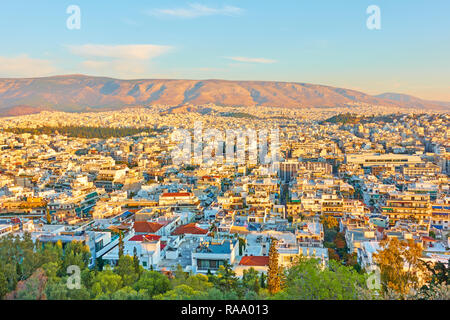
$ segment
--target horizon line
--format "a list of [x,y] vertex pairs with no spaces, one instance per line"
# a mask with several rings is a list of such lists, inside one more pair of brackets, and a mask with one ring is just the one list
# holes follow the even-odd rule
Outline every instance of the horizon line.
[[[0,80],[24,80],[47,79],[52,78],[75,77],[84,77],[99,78],[110,79],[120,81],[142,81],[146,80],[169,81],[213,81],[236,82],[257,82],[286,83],[305,84],[322,86],[326,87],[350,90],[368,95],[373,97],[380,98],[376,96],[384,94],[392,94],[405,95],[422,100],[426,102],[433,102],[450,103],[450,100],[432,100],[420,97],[415,94],[391,91],[387,91],[376,94],[367,93],[358,89],[354,89],[346,87],[341,86],[337,86],[326,84],[314,83],[297,81],[275,80],[244,80],[222,79],[218,78],[200,79],[178,78],[140,78],[126,79],[118,77],[105,76],[99,75],[91,75],[79,73],[70,73],[66,74],[61,74],[49,75],[30,77],[0,77]],[[386,97],[381,99],[387,99]]]

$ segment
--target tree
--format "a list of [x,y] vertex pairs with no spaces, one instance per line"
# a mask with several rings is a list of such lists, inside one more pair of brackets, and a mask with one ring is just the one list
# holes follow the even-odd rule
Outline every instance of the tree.
[[59,278],[58,275],[60,268],[60,263],[57,261],[53,262],[49,262],[42,265],[42,268],[44,271],[49,280],[50,281],[55,280],[56,282]]
[[139,277],[139,269],[137,274],[135,268],[133,258],[127,255],[124,255],[119,258],[118,263],[114,270],[117,274],[121,276],[123,283],[124,286],[131,286],[136,282]]
[[48,300],[88,300],[91,298],[88,290],[83,286],[79,289],[67,289],[66,278],[59,278],[59,281],[49,281],[46,286],[45,291]]
[[249,268],[251,269],[245,270],[243,272],[242,283],[245,289],[247,289],[247,293],[249,291],[253,291],[257,294],[258,294],[261,288],[261,286],[259,274],[254,268]]
[[68,289],[66,284],[61,281],[49,281],[46,286],[45,291],[48,300],[68,300],[69,298],[69,289]]
[[420,259],[422,255],[422,248],[412,240],[406,241],[401,241],[396,238],[385,239],[380,242],[381,249],[377,253],[373,255],[374,261],[380,269],[382,286],[385,292],[390,289],[397,293],[402,298],[406,297],[411,290],[417,290],[427,277],[427,269]]
[[160,294],[154,297],[155,300],[203,300],[207,298],[208,294],[207,292],[198,291],[187,285],[179,285],[173,289],[163,294]]
[[446,265],[444,263],[440,262],[433,263],[427,262],[423,262],[428,270],[431,272],[431,284],[441,284],[450,285],[450,258]]
[[137,255],[137,251],[136,246],[133,251],[134,252],[133,257],[134,270],[135,274],[140,275],[141,273],[141,268],[139,259]]
[[336,237],[338,232],[337,231],[333,229],[329,229],[325,228],[324,233],[324,241],[327,242],[334,242],[334,241]]
[[267,277],[264,272],[262,272],[260,278],[260,287],[262,288],[266,288],[267,283],[266,285],[266,283]]
[[213,287],[207,291],[207,295],[203,297],[205,298],[203,299],[210,300],[237,300],[240,298],[239,297],[235,291],[222,291],[219,289],[215,287]]
[[16,265],[11,263],[3,263],[3,265],[1,260],[0,262],[0,299],[8,292],[9,292],[15,289],[17,284],[18,275],[16,269],[17,271]]
[[15,290],[7,294],[5,297],[6,300],[46,300],[45,287],[47,282],[47,278],[44,271],[42,269],[38,269],[27,279],[19,282]]
[[332,216],[330,216],[322,215],[320,221],[327,229],[333,229],[337,228],[338,224],[338,222],[336,218]]
[[340,257],[339,256],[335,249],[331,248],[328,248],[328,252],[329,258],[330,259],[338,261],[340,261]]
[[122,288],[115,292],[110,295],[110,299],[113,300],[144,300],[148,299],[147,293],[143,290],[138,292],[132,288],[127,286]]
[[229,291],[233,290],[237,288],[237,280],[235,272],[232,270],[232,266],[227,263],[223,264],[225,265],[220,265],[215,278],[216,283],[215,283],[218,288],[225,291]]
[[340,233],[337,233],[334,243],[335,243],[337,249],[344,249],[346,246],[345,238],[344,234],[339,232]]
[[34,244],[29,233],[26,233],[22,239],[16,238],[14,245],[16,245],[18,250],[15,260],[18,264],[17,271],[18,276],[18,280],[25,280],[31,276],[35,270],[36,270],[40,267],[41,263],[40,255],[35,253],[35,249],[40,247],[41,244],[37,241]]
[[48,224],[51,224],[52,222],[52,216],[51,216],[48,208],[47,207],[46,214],[46,220]]
[[213,287],[213,283],[209,282],[209,278],[207,276],[200,274],[195,274],[197,275],[192,275],[187,278],[185,284],[186,284],[196,290],[203,291],[207,291]]
[[444,297],[448,297],[442,300],[446,300],[450,299],[450,258],[446,265],[441,262],[431,263],[433,262],[423,262],[428,271],[430,272],[431,276],[429,283],[425,284],[419,291],[417,298],[419,299],[428,300],[439,299]]
[[138,281],[134,284],[133,288],[137,291],[146,293],[148,299],[150,299],[157,295],[166,293],[170,288],[170,282],[168,278],[164,275],[160,274],[159,272],[153,271],[144,271]]
[[119,230],[119,241],[118,245],[119,251],[119,258],[123,256],[124,252],[124,245],[123,238],[123,234],[121,230]]
[[106,266],[104,271],[98,273],[95,278],[92,287],[92,293],[96,299],[100,299],[104,296],[109,297],[115,292],[122,288],[122,279],[120,275],[114,273],[109,266]]
[[180,264],[178,264],[174,272],[174,278],[172,281],[172,287],[175,287],[181,284],[185,284],[188,278],[188,273],[185,272]]
[[287,272],[285,288],[274,296],[275,299],[292,300],[353,300],[359,298],[359,289],[366,289],[366,277],[356,272],[352,267],[348,267],[334,261],[329,261],[329,267],[324,268],[321,264],[320,259],[311,259],[299,256]]
[[105,262],[102,257],[98,257],[96,260],[95,267],[96,265],[96,270],[101,271],[102,271],[105,264]]
[[9,290],[8,289],[8,282],[6,277],[0,270],[0,300],[2,299]]
[[240,237],[238,238],[239,242],[239,256],[242,256],[246,246],[246,240],[243,238]]
[[85,245],[79,241],[72,241],[65,246],[61,275],[65,275],[68,267],[72,265],[78,265],[82,270],[88,267],[89,262],[91,255],[90,251],[89,246]]
[[59,241],[55,244],[51,243],[46,243],[42,246],[41,246],[36,249],[36,253],[41,256],[40,257],[41,261],[40,262],[42,265],[48,263],[52,262],[57,264],[58,268],[62,267],[63,251],[62,243],[63,242]]
[[281,287],[281,280],[279,272],[280,272],[278,264],[279,256],[277,248],[276,249],[277,243],[277,239],[272,238],[270,247],[269,252],[269,260],[268,273],[267,286],[270,294],[274,294],[280,291]]
[[355,267],[358,264],[357,259],[357,254],[355,253],[348,253],[346,254],[345,255],[345,263],[346,265]]

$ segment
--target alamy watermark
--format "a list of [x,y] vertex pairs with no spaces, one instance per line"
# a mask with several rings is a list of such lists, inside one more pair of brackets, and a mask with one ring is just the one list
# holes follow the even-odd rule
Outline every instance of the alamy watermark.
[[80,30],[81,28],[81,10],[79,6],[77,5],[71,5],[67,7],[66,12],[66,13],[71,15],[66,19],[66,25],[69,30]]
[[366,13],[370,15],[367,19],[366,24],[367,28],[370,30],[380,30],[381,28],[381,11],[379,6],[375,5],[371,5],[367,8]]
[[[66,13],[70,15],[66,21],[66,25],[69,30],[81,30],[81,8],[77,5],[69,5],[66,10]],[[367,7],[366,12],[369,16],[366,21],[366,25],[369,30],[381,30],[381,11],[379,6],[375,5],[371,5]]]
[[366,282],[368,289],[377,291],[381,289],[381,275],[380,271],[378,267],[375,267],[375,268],[369,276]]
[[279,128],[269,130],[265,129],[261,130],[257,130],[249,128],[245,129],[232,129],[220,130],[216,128],[203,129],[202,122],[195,122],[193,130],[181,129],[176,129],[171,136],[171,141],[174,145],[171,154],[172,160],[174,164],[213,166],[218,164],[229,165],[242,165],[244,164],[255,165],[259,164],[275,166],[280,160]]
[[76,265],[72,265],[67,267],[67,273],[69,276],[66,283],[68,289],[72,290],[77,289],[81,289],[81,270],[79,266]]

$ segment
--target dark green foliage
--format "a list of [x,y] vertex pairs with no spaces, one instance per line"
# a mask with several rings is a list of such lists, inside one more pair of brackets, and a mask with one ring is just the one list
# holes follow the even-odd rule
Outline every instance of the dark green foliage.
[[364,290],[366,286],[365,284],[366,280],[365,276],[359,274],[351,267],[342,266],[341,264],[331,260],[329,268],[321,268],[318,260],[312,259],[298,259],[294,265],[287,271],[285,288],[274,296],[275,299],[304,300],[349,300],[358,299],[359,293],[359,289]]
[[345,124],[358,124],[378,122],[385,123],[392,123],[396,119],[400,119],[401,115],[381,115],[377,116],[373,115],[367,116],[360,115],[349,113],[344,113],[346,114],[341,114],[333,116],[321,123]]
[[220,116],[225,117],[243,118],[248,119],[259,119],[258,117],[247,113],[241,112],[224,112],[220,113]]
[[[165,300],[254,300],[271,298],[276,299],[368,299],[373,297],[366,287],[366,275],[360,269],[357,273],[357,266],[345,266],[331,259],[328,266],[322,266],[318,260],[298,259],[290,269],[280,269],[280,290],[272,296],[267,289],[267,275],[252,268],[244,270],[241,278],[237,277],[230,265],[221,266],[214,275],[211,271],[206,275],[199,274],[193,275],[186,272],[179,265],[169,277],[163,273],[143,269],[135,252],[133,257],[126,255],[121,256],[116,267],[112,269],[109,265],[99,268],[99,259],[96,267],[92,269],[87,268],[90,255],[88,248],[82,244],[76,242],[68,244],[63,248],[61,243],[51,244],[33,243],[28,235],[21,239],[9,236],[0,239],[0,298],[66,300],[145,300],[150,299]],[[433,274],[432,282],[421,291],[423,297],[434,296],[437,286],[448,285],[449,269],[444,264],[428,265]],[[67,286],[69,278],[67,267],[71,265],[78,265],[81,271],[79,288],[71,289]],[[354,262],[354,255],[347,254],[346,260]]]
[[115,137],[124,137],[136,135],[143,132],[154,133],[155,129],[145,128],[125,127],[121,128],[101,127],[74,126],[54,127],[42,126],[44,127],[32,128],[6,128],[3,130],[17,134],[30,133],[30,134],[39,135],[43,134],[50,135],[55,134],[56,132],[62,135],[70,137],[93,139],[91,138],[105,139]]

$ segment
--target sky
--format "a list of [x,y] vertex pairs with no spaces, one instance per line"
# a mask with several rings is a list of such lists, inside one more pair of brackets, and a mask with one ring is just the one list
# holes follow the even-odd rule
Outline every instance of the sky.
[[[36,77],[67,74],[83,74],[128,79],[213,79],[287,81],[328,85],[358,90],[371,94],[390,92],[410,94],[424,99],[450,101],[450,0],[280,0],[276,1],[258,0],[137,0],[119,1],[97,0],[17,0],[0,2],[0,77]],[[366,22],[371,16],[366,9],[375,4],[380,10],[380,29],[368,29]],[[75,4],[80,10],[80,29],[68,29],[67,22],[74,12],[66,9]]]

